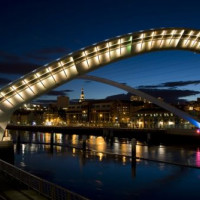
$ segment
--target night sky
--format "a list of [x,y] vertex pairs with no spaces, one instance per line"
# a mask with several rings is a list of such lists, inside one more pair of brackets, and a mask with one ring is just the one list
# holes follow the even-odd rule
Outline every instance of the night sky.
[[[154,28],[167,27],[183,27],[200,29],[200,24],[199,20],[200,12],[200,1],[161,1],[107,0],[96,1],[94,0],[76,0],[72,1],[62,0],[2,0],[0,4],[0,85],[1,87],[38,67],[50,62],[69,53],[103,40],[127,33]],[[181,99],[194,100],[200,96],[200,55],[185,51],[163,51],[145,54],[127,59],[104,67],[90,73],[92,75],[108,78],[121,83],[125,83],[131,86],[153,92],[153,94],[171,95],[174,99],[183,98]],[[103,84],[80,80],[74,80],[63,85],[51,92],[47,95],[40,97],[40,100],[48,100],[55,99],[57,95],[68,95],[71,99],[75,99],[79,98],[81,88],[84,87],[86,98],[90,99],[94,98],[97,99],[126,92]]]

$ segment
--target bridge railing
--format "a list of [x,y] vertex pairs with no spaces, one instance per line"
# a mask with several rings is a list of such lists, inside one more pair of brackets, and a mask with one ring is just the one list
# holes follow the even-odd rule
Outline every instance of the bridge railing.
[[68,190],[64,188],[52,183],[33,175],[18,168],[0,159],[0,171],[10,176],[24,184],[28,186],[29,188],[34,190],[38,192],[42,195],[50,199],[59,200],[86,200],[88,199],[84,197]]

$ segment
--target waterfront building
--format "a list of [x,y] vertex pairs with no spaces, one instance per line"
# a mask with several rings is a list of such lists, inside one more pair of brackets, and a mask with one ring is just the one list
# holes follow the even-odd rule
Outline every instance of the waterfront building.
[[11,117],[10,122],[11,124],[26,125],[39,125],[43,123],[44,119],[43,120],[43,115],[44,111],[42,110],[27,110],[22,108],[17,110],[16,110]]
[[191,125],[186,121],[176,116],[172,113],[168,111],[156,106],[152,104],[150,105],[152,106],[144,108],[134,113],[133,114],[132,123],[132,127],[135,128],[178,128],[176,127],[185,128],[191,128]]
[[69,97],[65,96],[59,96],[57,97],[57,101],[56,105],[57,103],[57,108],[60,109],[67,108],[69,104]]
[[[43,106],[34,104],[27,104],[21,107],[16,111],[13,114],[11,118],[11,123],[15,124],[32,125],[53,125],[58,126],[62,125],[75,126],[107,127],[111,126],[118,127],[141,128],[173,128],[177,127],[188,128],[190,127],[189,123],[180,118],[175,116],[170,112],[158,107],[153,104],[148,102],[144,103],[144,101],[137,98],[133,101],[123,100],[110,100],[106,99],[102,100],[85,100],[81,102],[71,102],[69,105],[69,98],[62,97],[58,97],[57,103],[51,104],[47,106]],[[197,117],[199,116],[200,102],[196,101],[197,102],[191,102],[186,105],[177,105],[179,109],[184,110]]]
[[92,100],[90,101],[85,101],[83,102],[70,104],[66,112],[67,124],[70,125],[80,125],[101,126],[127,126],[128,123],[130,123],[131,113],[142,108],[143,103],[139,102],[140,103],[132,102],[124,100]]

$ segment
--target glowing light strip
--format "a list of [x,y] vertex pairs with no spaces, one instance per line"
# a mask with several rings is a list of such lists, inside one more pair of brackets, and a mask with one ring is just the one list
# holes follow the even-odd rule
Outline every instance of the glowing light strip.
[[141,42],[141,49],[142,51],[144,37],[144,33],[142,33],[141,38],[142,39]]
[[180,34],[180,36],[176,45],[176,48],[179,44],[179,42],[180,42],[183,35],[185,31],[186,30],[182,30]]
[[108,46],[109,58],[111,61],[110,49],[110,45],[108,41],[107,46]]
[[122,44],[121,39],[123,38],[118,39],[120,40],[120,57],[121,55],[121,48]]
[[12,88],[15,92],[16,94],[22,98],[23,101],[24,99],[18,92],[14,86],[12,86]]
[[161,37],[160,47],[161,47],[164,40],[164,36],[166,36],[166,31],[165,29],[162,33],[162,39]]
[[63,61],[59,62],[59,64],[62,68],[66,77],[67,78],[68,78],[67,74],[65,70],[63,62],[61,62]]
[[52,73],[50,68],[48,67],[47,69],[53,79],[56,84],[57,82],[54,77]]
[[35,74],[37,78],[43,86],[46,90],[46,87],[45,86],[39,77],[39,75],[37,73]]
[[25,80],[22,81],[24,82],[27,87],[28,85],[28,87],[33,93],[34,95],[35,93],[29,85],[28,82],[27,84]]
[[186,47],[188,43],[190,38],[193,34],[193,32],[192,30],[189,34],[189,36],[186,41],[185,44]]
[[90,66],[88,60],[87,55],[85,51],[83,51],[84,55],[85,58],[89,69]]
[[155,30],[152,34],[152,38],[150,44],[151,44],[151,48],[152,48],[154,36],[155,34]]
[[176,32],[176,30],[173,30],[171,34],[172,34],[171,39],[170,37],[169,45],[170,45],[172,40],[173,40],[174,35]]
[[99,51],[97,45],[96,47],[95,50],[96,48],[96,52],[98,59],[100,65]]
[[3,97],[5,100],[6,101],[12,105],[13,107],[14,105],[4,96],[6,95],[4,95],[1,93],[0,93]]
[[200,32],[199,32],[196,37],[194,41],[191,42],[193,42],[191,46],[192,47],[195,45],[200,35]]

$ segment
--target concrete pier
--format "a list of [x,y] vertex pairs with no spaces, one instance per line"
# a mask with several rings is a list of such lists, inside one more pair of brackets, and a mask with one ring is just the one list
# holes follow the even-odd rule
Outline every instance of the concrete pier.
[[135,138],[132,138],[131,142],[132,148],[132,158],[133,160],[136,156],[136,144],[137,142]]
[[14,162],[14,146],[12,141],[0,141],[0,159],[5,160],[5,161],[10,163],[13,164]]
[[86,150],[86,139],[87,139],[86,135],[83,135],[82,138],[82,146],[83,150]]

